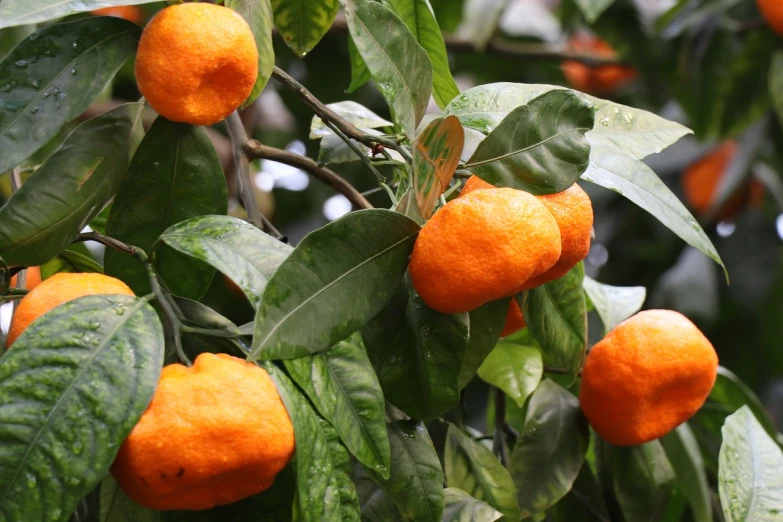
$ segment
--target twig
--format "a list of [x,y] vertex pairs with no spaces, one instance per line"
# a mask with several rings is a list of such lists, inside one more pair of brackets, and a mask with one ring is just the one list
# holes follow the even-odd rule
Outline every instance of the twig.
[[352,140],[348,137],[333,123],[327,120],[324,122],[332,131],[346,143],[359,158],[374,174],[379,181],[384,181],[384,178],[377,169],[370,158],[361,150],[356,145]]
[[505,412],[506,394],[498,387],[495,391],[494,405],[495,409],[495,428],[493,442],[493,451],[499,458],[502,465],[506,466],[508,461],[507,448],[505,442]]
[[244,150],[248,157],[266,159],[290,165],[302,169],[321,181],[329,185],[342,194],[358,208],[369,209],[373,207],[361,193],[336,173],[324,167],[319,166],[316,162],[308,157],[296,154],[280,149],[264,145],[256,140],[251,140],[244,144]]
[[373,135],[362,131],[330,109],[318,99],[300,83],[280,68],[276,66],[273,71],[272,76],[279,82],[296,93],[324,122],[330,121],[347,136],[372,148],[376,143],[397,151],[410,163],[412,159],[410,154],[406,147],[387,137]]

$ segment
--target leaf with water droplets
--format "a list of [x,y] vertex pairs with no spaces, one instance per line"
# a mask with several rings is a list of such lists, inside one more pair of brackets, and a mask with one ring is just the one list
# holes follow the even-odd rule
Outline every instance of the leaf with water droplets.
[[313,49],[326,33],[331,26],[339,8],[339,0],[272,0],[272,7],[274,14],[274,23],[289,48],[301,58]]
[[30,325],[0,360],[0,521],[66,520],[82,498],[96,486],[107,472],[121,444],[146,408],[156,386],[163,361],[164,345],[162,326],[155,311],[144,299],[126,296],[88,296],[69,302],[50,311]]

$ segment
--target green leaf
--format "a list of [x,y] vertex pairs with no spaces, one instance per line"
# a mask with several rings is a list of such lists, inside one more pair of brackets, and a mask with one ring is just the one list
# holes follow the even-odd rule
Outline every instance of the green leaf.
[[379,312],[390,298],[405,271],[419,226],[407,217],[393,211],[377,209],[353,212],[307,235],[277,270],[266,287],[256,318],[256,327],[250,359],[288,359],[316,353],[333,345],[359,329]]
[[577,520],[581,522],[611,522],[604,500],[601,488],[589,465],[584,463],[571,489],[565,497],[551,508],[552,522],[573,522]]
[[[379,116],[371,110],[360,104],[351,100],[347,100],[325,105],[329,109],[358,128],[365,130],[383,127],[390,127],[394,124]],[[331,129],[324,123],[320,117],[314,116],[311,123],[309,137],[312,139],[318,139],[330,135],[334,135]]]
[[44,281],[56,273],[65,272],[74,273],[78,272],[95,273],[103,273],[103,267],[91,258],[80,253],[69,250],[65,250],[57,256],[41,266],[41,277]]
[[354,42],[353,38],[349,34],[348,42],[350,62],[351,62],[351,82],[345,93],[352,93],[367,83],[371,78],[370,72],[365,63]]
[[412,140],[416,127],[423,116],[429,102],[432,86],[432,67],[426,53],[402,20],[387,8],[378,3],[362,0],[345,0],[345,10],[347,25],[356,48],[364,60],[373,79],[390,107],[394,120]]
[[368,469],[369,474],[406,517],[415,522],[440,522],[444,507],[443,472],[435,449],[423,423],[403,420],[394,422],[388,425],[391,454],[390,478],[385,479]]
[[583,281],[583,288],[595,308],[603,323],[605,332],[612,330],[616,325],[638,312],[641,308],[646,297],[646,289],[640,286],[632,287],[622,287],[607,285],[596,281],[589,277],[585,277]]
[[591,24],[596,21],[601,14],[609,7],[613,4],[615,0],[575,0],[576,5],[583,14],[587,22]]
[[135,133],[140,130],[142,103],[130,103],[115,108],[78,126],[59,149],[41,166],[0,210],[0,256],[10,265],[34,266],[43,264],[66,248],[77,234],[98,214],[114,195],[128,165]]
[[245,221],[227,216],[206,216],[191,219],[172,226],[160,236],[160,241],[180,252],[206,262],[224,274],[240,287],[255,309],[259,306],[264,288],[276,269],[292,251],[291,247],[264,233]]
[[672,495],[675,475],[662,446],[658,439],[642,445],[626,447],[611,447],[610,451],[612,468],[613,486],[619,504],[627,520],[642,522],[655,522],[660,521],[668,506]]
[[402,522],[407,520],[392,501],[374,481],[369,477],[361,466],[357,466],[355,470],[354,479],[359,497],[361,508],[361,516],[363,521],[368,522]]
[[330,28],[339,8],[339,0],[270,0],[274,14],[274,23],[289,48],[298,56],[302,58],[314,48]]
[[100,487],[100,507],[99,522],[163,522],[163,513],[159,511],[155,511],[139,505],[134,502],[127,497],[112,476],[108,475],[102,481]]
[[495,186],[506,186],[521,189],[536,194],[548,194],[562,191],[570,187],[587,168],[590,151],[590,145],[584,134],[593,128],[594,105],[582,96],[566,90],[555,90],[546,93],[511,111],[479,145],[465,166],[476,175]]
[[695,522],[709,522],[713,521],[710,491],[703,461],[697,440],[687,423],[683,423],[674,430],[660,439],[669,461],[675,473],[678,487],[690,504]]
[[478,369],[497,342],[505,324],[510,298],[503,298],[485,304],[469,312],[469,339],[459,378],[459,390],[463,389],[475,375]]
[[464,4],[464,13],[463,17],[464,29],[469,36],[476,50],[483,51],[497,30],[498,23],[503,12],[509,3],[509,0],[467,0]]
[[[174,297],[175,302],[184,316],[183,325],[214,330],[237,336],[243,334],[234,323],[211,308],[199,302],[182,297]],[[239,357],[244,357],[246,353],[246,348],[237,338],[182,332],[182,341],[188,355],[195,359],[198,354],[206,352],[213,353],[227,353]]]
[[587,171],[582,175],[582,179],[597,184],[622,195],[651,214],[663,224],[687,243],[696,248],[726,269],[717,251],[700,225],[683,204],[648,166],[639,161],[624,155],[615,154],[605,149],[597,154],[593,154]]
[[[0,158],[0,172],[8,172],[50,141],[64,125],[83,112],[107,85],[120,67],[135,51],[140,34],[139,27],[125,20],[104,17],[53,24],[32,34],[16,47],[0,65],[0,150],[4,151]],[[0,26],[7,19],[0,13]],[[0,7],[1,13],[9,2],[5,2]],[[25,9],[31,9],[30,3],[25,3]]]
[[580,410],[578,399],[561,386],[549,380],[543,380],[530,399],[525,417],[525,423],[510,457],[508,467],[517,489],[519,504],[523,517],[531,516],[547,509],[559,501],[571,488],[583,464],[589,440],[588,426]]
[[143,299],[126,296],[88,296],[71,301],[45,314],[31,325],[0,360],[0,519],[9,521],[34,520],[67,521],[79,501],[97,485],[108,471],[122,442],[145,410],[155,390],[163,361],[164,343],[162,327],[153,308]]
[[390,452],[385,420],[385,403],[380,384],[369,360],[360,335],[356,333],[319,354],[285,361],[285,365],[294,381],[304,390],[320,414],[334,426],[346,446],[361,463],[387,478],[389,473]]
[[368,353],[383,388],[386,399],[415,419],[428,419],[436,417],[455,407],[459,400],[459,378],[463,357],[468,345],[469,327],[467,313],[451,315],[443,314],[428,307],[416,292],[407,277],[397,288],[386,306],[362,330]]
[[[113,202],[106,228],[106,234],[127,244],[136,246],[151,254],[160,235],[170,227],[188,219],[211,214],[225,214],[227,210],[227,190],[225,178],[219,159],[210,139],[203,127],[173,122],[159,116],[143,139]],[[214,275],[214,268],[169,248],[159,248],[155,251],[154,266],[173,294],[200,300],[208,288]],[[149,294],[150,288],[146,269],[134,257],[108,248],[105,255],[105,270],[107,274],[125,281],[137,295]]]
[[507,520],[520,520],[520,513],[516,489],[510,474],[490,450],[480,443],[473,440],[451,423],[448,428],[445,449],[445,465],[446,479],[449,486],[459,488],[476,499],[483,501],[500,511]]
[[583,265],[579,263],[561,278],[518,295],[517,298],[523,311],[526,323],[530,332],[535,339],[541,345],[544,364],[566,368],[574,377],[581,369],[586,352],[587,336],[587,310],[582,284],[584,273]]
[[326,420],[319,418],[319,422],[326,436],[333,465],[334,465],[341,505],[340,506],[340,520],[344,522],[360,522],[360,509],[357,491],[351,476],[352,468],[350,456],[347,450],[340,441],[337,433],[333,427]]
[[773,54],[768,79],[768,86],[773,107],[779,121],[783,120],[783,50],[778,50]]
[[524,407],[527,397],[536,389],[543,375],[543,363],[540,350],[532,346],[525,346],[513,343],[500,341],[495,347],[478,370],[479,377],[486,382],[502,390],[513,399],[520,408]]
[[413,153],[413,179],[412,183],[415,193],[416,202],[421,216],[425,219],[429,218],[439,197],[448,186],[454,174],[461,155],[464,142],[464,131],[458,119],[452,116],[442,118],[436,118],[421,131],[414,142]]
[[53,20],[78,12],[83,12],[116,5],[135,5],[149,3],[151,0],[124,0],[120,2],[109,0],[34,0],[30,1],[18,0],[6,0],[0,6],[0,29],[4,28]]
[[274,381],[288,412],[294,427],[296,450],[294,459],[296,476],[299,520],[306,522],[321,522],[325,520],[341,520],[340,479],[337,475],[342,472],[335,468],[330,446],[330,435],[324,431],[325,425],[313,410],[307,401],[283,372],[271,363],[262,363]]
[[460,92],[450,72],[447,54],[443,36],[428,0],[383,0],[383,3],[398,15],[410,30],[416,40],[426,52],[432,65],[433,81],[433,89],[432,94],[438,106],[442,109]]
[[747,406],[744,406],[728,417],[722,429],[723,440],[719,456],[719,484],[718,488],[723,512],[727,522],[738,522],[751,521],[758,522],[778,520],[783,512],[783,452],[765,432],[764,429]]
[[460,489],[453,487],[445,488],[445,507],[442,522],[493,522],[503,517],[503,514],[496,510],[490,505],[480,500],[475,499],[465,492]]
[[226,0],[225,6],[236,11],[243,17],[250,27],[254,35],[258,51],[258,77],[251,93],[242,105],[242,109],[249,106],[263,90],[270,78],[275,64],[275,59],[272,35],[273,25],[273,14],[270,0]]

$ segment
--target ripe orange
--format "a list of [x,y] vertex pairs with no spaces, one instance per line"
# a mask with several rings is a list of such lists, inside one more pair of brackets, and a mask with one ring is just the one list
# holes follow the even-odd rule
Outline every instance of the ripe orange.
[[428,306],[443,313],[457,313],[470,311],[487,302],[518,293],[527,280],[544,272],[553,266],[561,255],[560,233],[554,218],[541,201],[528,193],[510,188],[493,188],[474,192],[451,201],[445,205],[422,227],[413,249],[409,269],[414,287]]
[[58,273],[39,284],[36,288],[32,290],[21,300],[12,320],[6,342],[6,346],[10,347],[19,335],[34,321],[40,316],[58,306],[75,299],[90,295],[109,295],[116,294],[133,296],[134,294],[126,284],[115,278],[95,273]]
[[691,321],[677,312],[666,310],[650,310],[638,313],[617,326],[589,352],[583,370],[580,393],[581,406],[589,422],[599,435],[612,444],[624,446],[641,444],[659,438],[690,418],[704,403],[715,382],[717,374],[718,358],[712,344]]
[[[625,86],[634,80],[638,75],[636,69],[618,65],[603,65],[592,67],[575,60],[565,60],[561,66],[566,80],[570,86],[577,90],[596,95],[607,95]],[[580,34],[572,38],[569,42],[569,47],[576,52],[587,52],[610,59],[616,57],[616,52],[607,42],[586,34]]]
[[202,125],[210,125],[222,120],[242,104],[252,91],[258,75],[258,53],[254,37],[249,26],[239,14],[228,8],[207,3],[187,3],[164,8],[152,19],[143,31],[138,50],[135,68],[138,87],[149,103],[159,114],[174,121]]
[[159,510],[199,510],[235,502],[266,490],[292,457],[295,448],[293,425],[271,378],[265,370],[249,362],[224,354],[201,353],[190,368],[175,363],[164,367],[154,396],[148,408],[122,445],[111,470],[122,489],[132,500],[144,506]]
[[504,328],[499,337],[505,337],[514,333],[526,327],[526,325],[522,311],[516,299],[512,297],[507,314]]
[[96,16],[111,16],[121,18],[140,25],[144,19],[144,12],[137,6],[134,5],[130,6],[114,6],[106,7],[91,11],[89,12]]
[[[41,277],[40,267],[30,267],[26,270],[25,283],[25,289],[32,290],[38,286],[42,282]],[[11,278],[10,287],[17,287],[17,277],[16,275]]]
[[778,0],[757,0],[757,4],[760,11],[769,26],[777,33],[783,35],[783,4]]

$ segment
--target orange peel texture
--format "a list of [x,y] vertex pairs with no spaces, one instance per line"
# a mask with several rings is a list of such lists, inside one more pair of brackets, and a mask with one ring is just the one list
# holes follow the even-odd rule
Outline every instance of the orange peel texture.
[[97,16],[109,16],[121,18],[139,25],[141,25],[144,20],[144,12],[137,6],[132,5],[130,6],[114,6],[106,7],[90,11],[91,14]]

